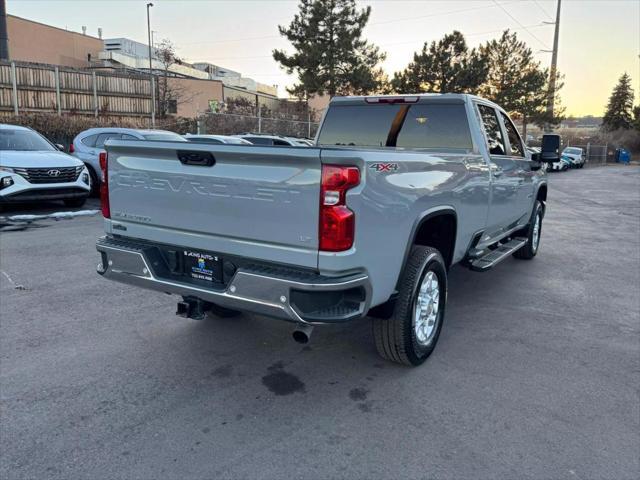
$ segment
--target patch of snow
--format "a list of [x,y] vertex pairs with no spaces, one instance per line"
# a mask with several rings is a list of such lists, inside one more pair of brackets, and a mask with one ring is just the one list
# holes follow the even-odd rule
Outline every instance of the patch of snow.
[[87,216],[93,216],[99,213],[99,210],[78,210],[80,211],[55,212],[50,214],[36,215],[27,214],[21,215],[13,215],[6,218],[7,220],[17,222],[30,222],[38,220],[47,219],[53,219],[57,220],[62,219],[67,219],[76,217]]

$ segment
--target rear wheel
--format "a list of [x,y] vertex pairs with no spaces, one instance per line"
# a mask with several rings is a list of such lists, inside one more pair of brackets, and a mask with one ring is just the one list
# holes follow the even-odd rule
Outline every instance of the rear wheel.
[[529,226],[522,233],[527,239],[527,243],[513,254],[515,258],[528,260],[533,258],[537,253],[539,246],[541,232],[541,228],[544,210],[540,201],[536,201]]
[[384,359],[411,366],[417,366],[424,362],[433,351],[438,340],[444,318],[447,286],[446,266],[441,254],[434,247],[414,246],[406,263],[399,286],[399,293],[392,316],[388,319],[373,319],[373,332],[378,352]]
[[87,197],[82,197],[80,198],[76,198],[64,199],[63,201],[65,206],[74,208],[81,207],[85,204]]

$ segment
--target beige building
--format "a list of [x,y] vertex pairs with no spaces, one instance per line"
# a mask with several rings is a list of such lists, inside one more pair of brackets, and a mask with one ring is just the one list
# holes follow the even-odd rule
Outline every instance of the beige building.
[[[12,82],[4,83],[0,74],[0,111],[14,111],[17,102],[19,111],[56,111],[61,114],[73,111],[83,114],[103,115],[103,110],[115,115],[136,117],[150,115],[151,104],[144,73],[137,66],[119,62],[119,68],[106,64],[101,57],[122,53],[105,49],[105,41],[100,38],[47,25],[12,15],[7,15],[10,59],[18,63],[17,100],[13,98]],[[179,91],[177,104],[170,109],[170,113],[182,117],[193,118],[235,98],[242,97],[252,104],[265,106],[275,112],[284,101],[275,96],[275,87],[263,85],[250,79],[245,79],[237,72],[229,72],[214,79],[185,78],[173,77],[169,81],[173,89]],[[328,97],[315,97],[310,100],[310,106],[321,114],[328,102]],[[73,72],[60,71],[56,80],[52,80],[55,66],[79,69]],[[43,92],[38,83],[41,77],[52,83]],[[9,64],[0,66],[11,75]],[[122,94],[132,88],[137,93],[130,95]],[[206,68],[193,71],[207,75]],[[136,72],[130,78],[123,70]],[[75,79],[73,84],[65,79],[70,75]],[[200,64],[206,67],[222,68],[209,64]],[[29,65],[21,62],[35,63],[47,65]],[[56,92],[56,84],[61,84],[62,88]],[[250,83],[235,85],[242,80]]]
[[103,41],[96,37],[69,31],[11,15],[7,15],[7,21],[9,44],[9,53],[11,60],[40,63],[79,68],[88,67],[91,59],[96,60],[103,49]]
[[177,110],[176,114],[181,117],[187,117],[192,118],[209,110],[212,101],[220,103],[223,99],[223,85],[222,81],[179,78],[173,78],[168,81],[175,90],[179,92],[180,101],[177,104]]
[[316,114],[318,121],[321,118],[329,104],[331,97],[326,94],[322,95],[311,95],[308,102],[309,106]]

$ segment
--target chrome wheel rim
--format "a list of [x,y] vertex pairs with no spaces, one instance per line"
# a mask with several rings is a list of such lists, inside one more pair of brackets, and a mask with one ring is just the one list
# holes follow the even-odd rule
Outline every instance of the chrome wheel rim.
[[433,338],[436,329],[438,317],[440,292],[438,277],[433,271],[428,271],[424,277],[418,290],[415,305],[413,320],[415,337],[418,344],[425,346],[429,344]]
[[532,238],[532,248],[534,252],[537,251],[540,235],[540,225],[541,221],[540,214],[538,213],[535,220],[533,227]]

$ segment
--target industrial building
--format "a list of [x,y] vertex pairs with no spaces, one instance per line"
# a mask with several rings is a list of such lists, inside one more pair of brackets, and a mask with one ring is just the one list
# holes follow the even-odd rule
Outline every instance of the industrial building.
[[[110,72],[116,74],[149,75],[149,48],[147,44],[126,38],[102,38],[101,28],[94,36],[87,33],[86,28],[82,26],[82,33],[67,30],[12,15],[7,15],[7,25],[10,59],[14,62],[44,64],[59,67],[70,67],[84,71],[94,71],[103,74]],[[243,76],[238,72],[206,62],[193,63],[179,62],[169,66],[170,81],[180,85],[185,94],[185,101],[178,103],[172,113],[184,117],[193,117],[211,109],[211,105],[220,105],[230,98],[243,97],[260,104],[266,104],[273,108],[278,102],[276,86],[264,84]],[[164,66],[155,57],[151,63],[154,74],[164,72]],[[9,91],[12,86],[8,83],[0,86]]]

